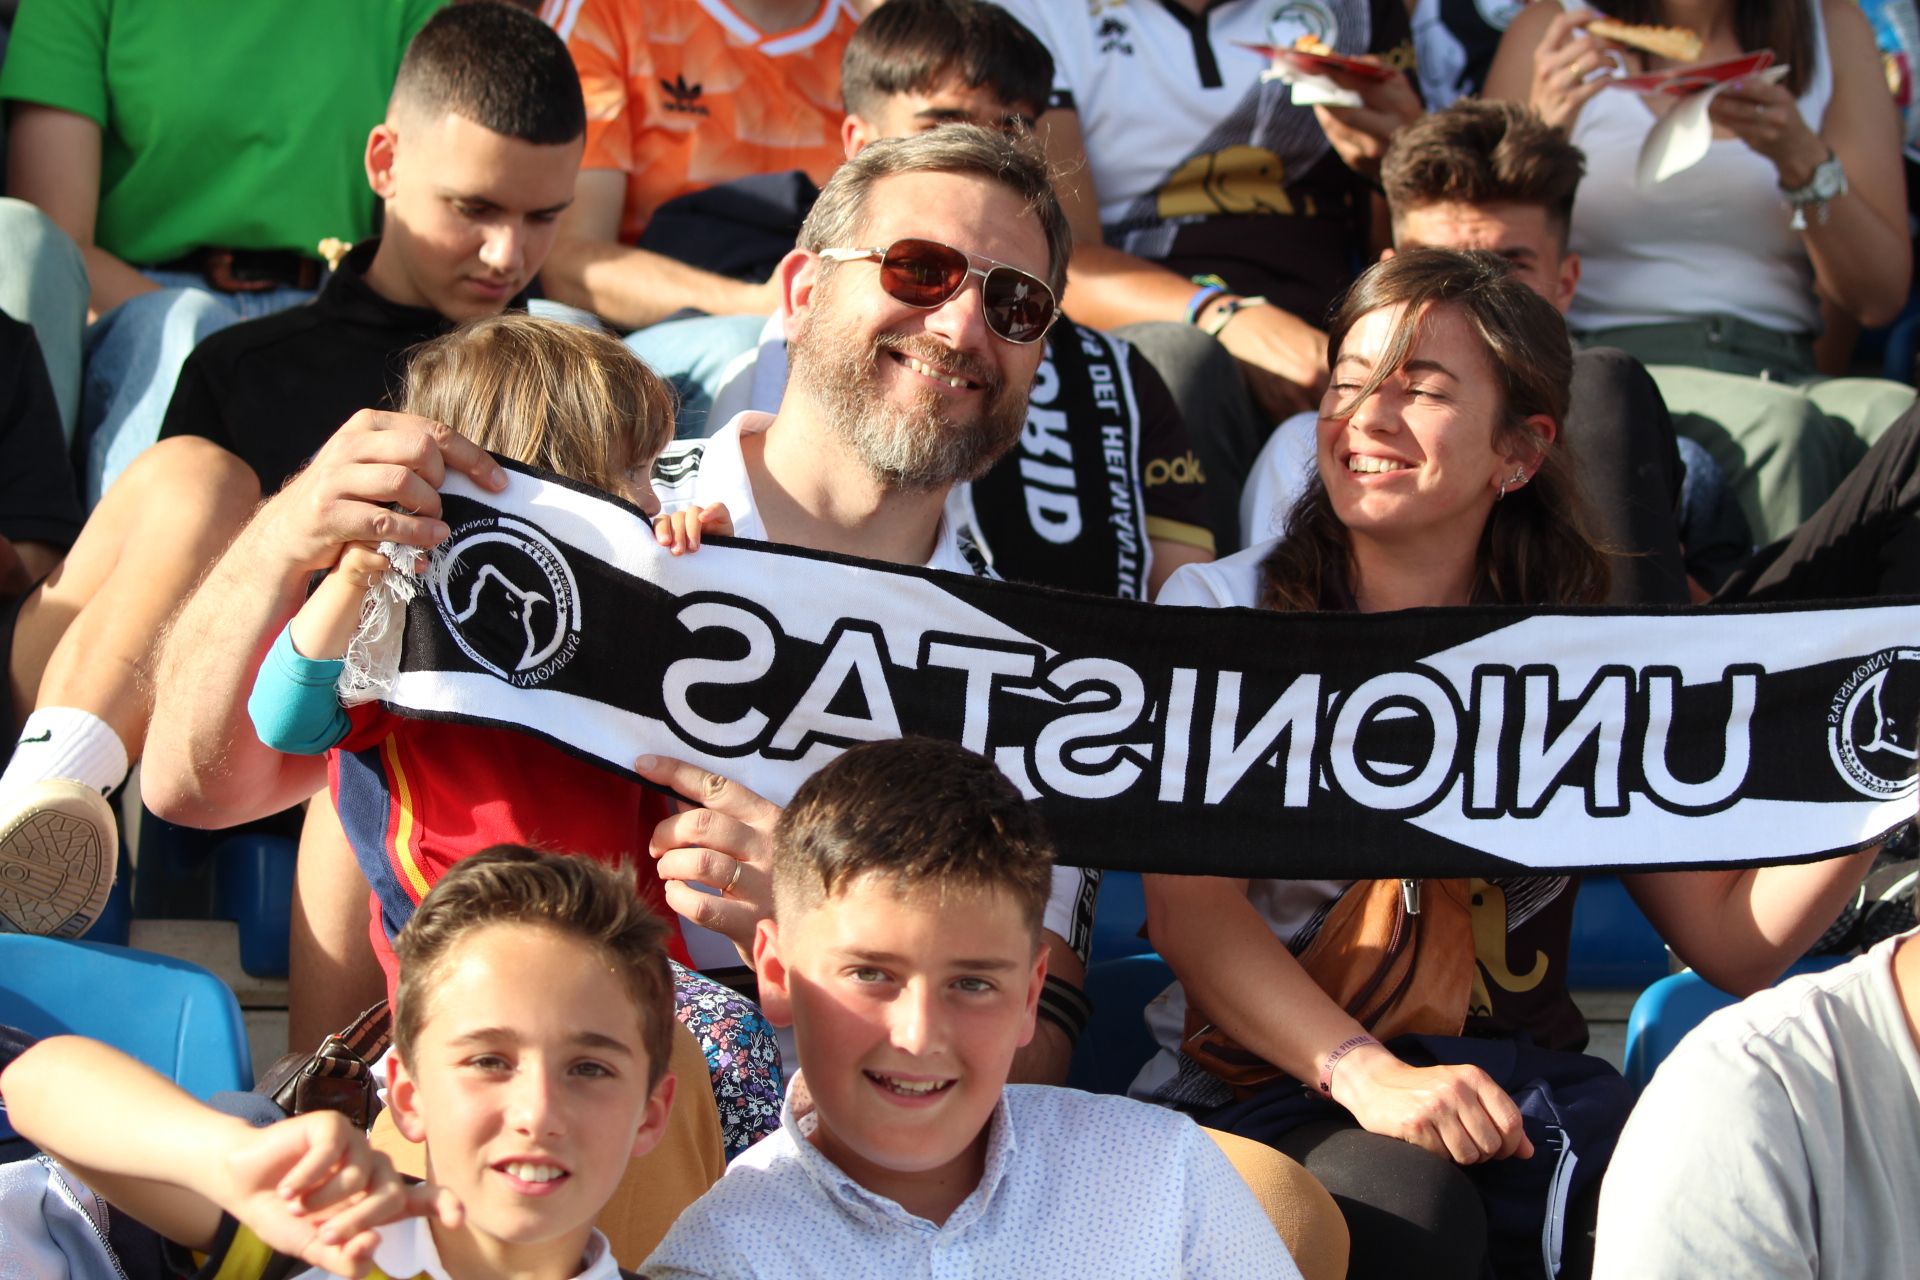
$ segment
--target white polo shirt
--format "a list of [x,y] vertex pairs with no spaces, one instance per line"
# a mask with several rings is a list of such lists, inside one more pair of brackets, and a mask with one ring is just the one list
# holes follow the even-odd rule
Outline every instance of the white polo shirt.
[[[708,438],[674,442],[656,461],[651,478],[664,512],[691,505],[725,504],[738,538],[771,541],[757,507],[741,446],[742,436],[764,431],[773,420],[772,414],[745,410]],[[1066,940],[1083,960],[1088,956],[1100,872],[1061,865],[1055,868],[1043,926]],[[976,576],[995,577],[975,548],[957,532],[952,520],[943,514],[926,568]],[[683,932],[696,967],[731,966],[739,963],[736,950],[717,936],[683,921]]]

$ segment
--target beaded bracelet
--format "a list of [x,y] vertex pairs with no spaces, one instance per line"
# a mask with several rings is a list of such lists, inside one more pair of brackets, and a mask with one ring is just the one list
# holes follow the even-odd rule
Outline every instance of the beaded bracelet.
[[1351,1052],[1368,1045],[1377,1045],[1381,1043],[1371,1034],[1362,1033],[1348,1039],[1337,1046],[1328,1054],[1321,1065],[1318,1081],[1319,1092],[1326,1097],[1331,1097],[1332,1074],[1338,1063]]

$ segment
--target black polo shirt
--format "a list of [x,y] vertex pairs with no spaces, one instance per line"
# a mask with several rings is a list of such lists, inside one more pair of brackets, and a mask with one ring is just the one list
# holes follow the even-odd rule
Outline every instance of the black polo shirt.
[[160,435],[203,435],[247,462],[259,476],[263,493],[272,494],[358,409],[394,407],[411,349],[454,328],[455,324],[431,309],[396,305],[375,292],[364,278],[379,241],[357,244],[312,302],[275,315],[238,324],[210,336],[198,346],[183,366]]

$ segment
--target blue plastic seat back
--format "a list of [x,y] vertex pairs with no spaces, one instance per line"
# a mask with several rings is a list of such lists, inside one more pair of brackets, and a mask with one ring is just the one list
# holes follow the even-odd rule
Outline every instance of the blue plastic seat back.
[[1122,1094],[1157,1048],[1143,1021],[1144,1006],[1174,981],[1170,967],[1157,953],[1145,952],[1097,962],[1088,968],[1085,990],[1095,1012],[1077,1047],[1067,1081],[1068,1086],[1096,1093]]
[[147,1064],[202,1100],[221,1090],[248,1090],[253,1084],[251,1057],[242,1015],[234,994],[217,976],[184,960],[101,943],[64,941],[20,934],[0,934],[0,1021],[41,1037],[68,1033],[84,1035],[110,1044]]
[[[1691,1030],[1713,1013],[1739,1002],[1739,998],[1714,986],[1690,970],[1662,978],[1646,989],[1635,1002],[1628,1021],[1622,1074],[1637,1092],[1644,1089],[1658,1067]],[[1805,958],[1793,965],[1781,979],[1827,970],[1847,961],[1851,956]]]
[[1142,934],[1146,920],[1146,908],[1140,873],[1107,871],[1102,876],[1092,934],[1090,964],[1120,957],[1151,952],[1154,948]]
[[1640,989],[1666,976],[1670,970],[1666,945],[1617,877],[1608,875],[1584,876],[1575,905],[1568,964],[1568,985],[1574,989],[1605,988]]

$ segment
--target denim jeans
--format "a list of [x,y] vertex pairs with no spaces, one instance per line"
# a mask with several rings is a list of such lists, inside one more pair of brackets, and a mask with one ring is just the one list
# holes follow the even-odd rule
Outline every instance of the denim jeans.
[[63,430],[70,445],[75,434],[80,394],[83,340],[89,299],[89,284],[85,260],[78,246],[36,206],[16,198],[0,198],[0,311],[33,327],[59,409]]
[[221,294],[207,289],[197,273],[148,270],[144,274],[161,288],[129,299],[91,324],[86,333],[79,433],[86,442],[84,478],[86,504],[91,510],[112,482],[140,452],[156,442],[182,364],[202,338],[244,320],[265,316],[312,299],[314,292],[283,286],[256,293]]
[[713,399],[735,362],[755,350],[768,318],[757,316],[704,316],[664,322],[634,332],[625,339],[626,345],[675,388],[678,403],[675,435],[677,439],[704,438],[726,424],[709,421]]

